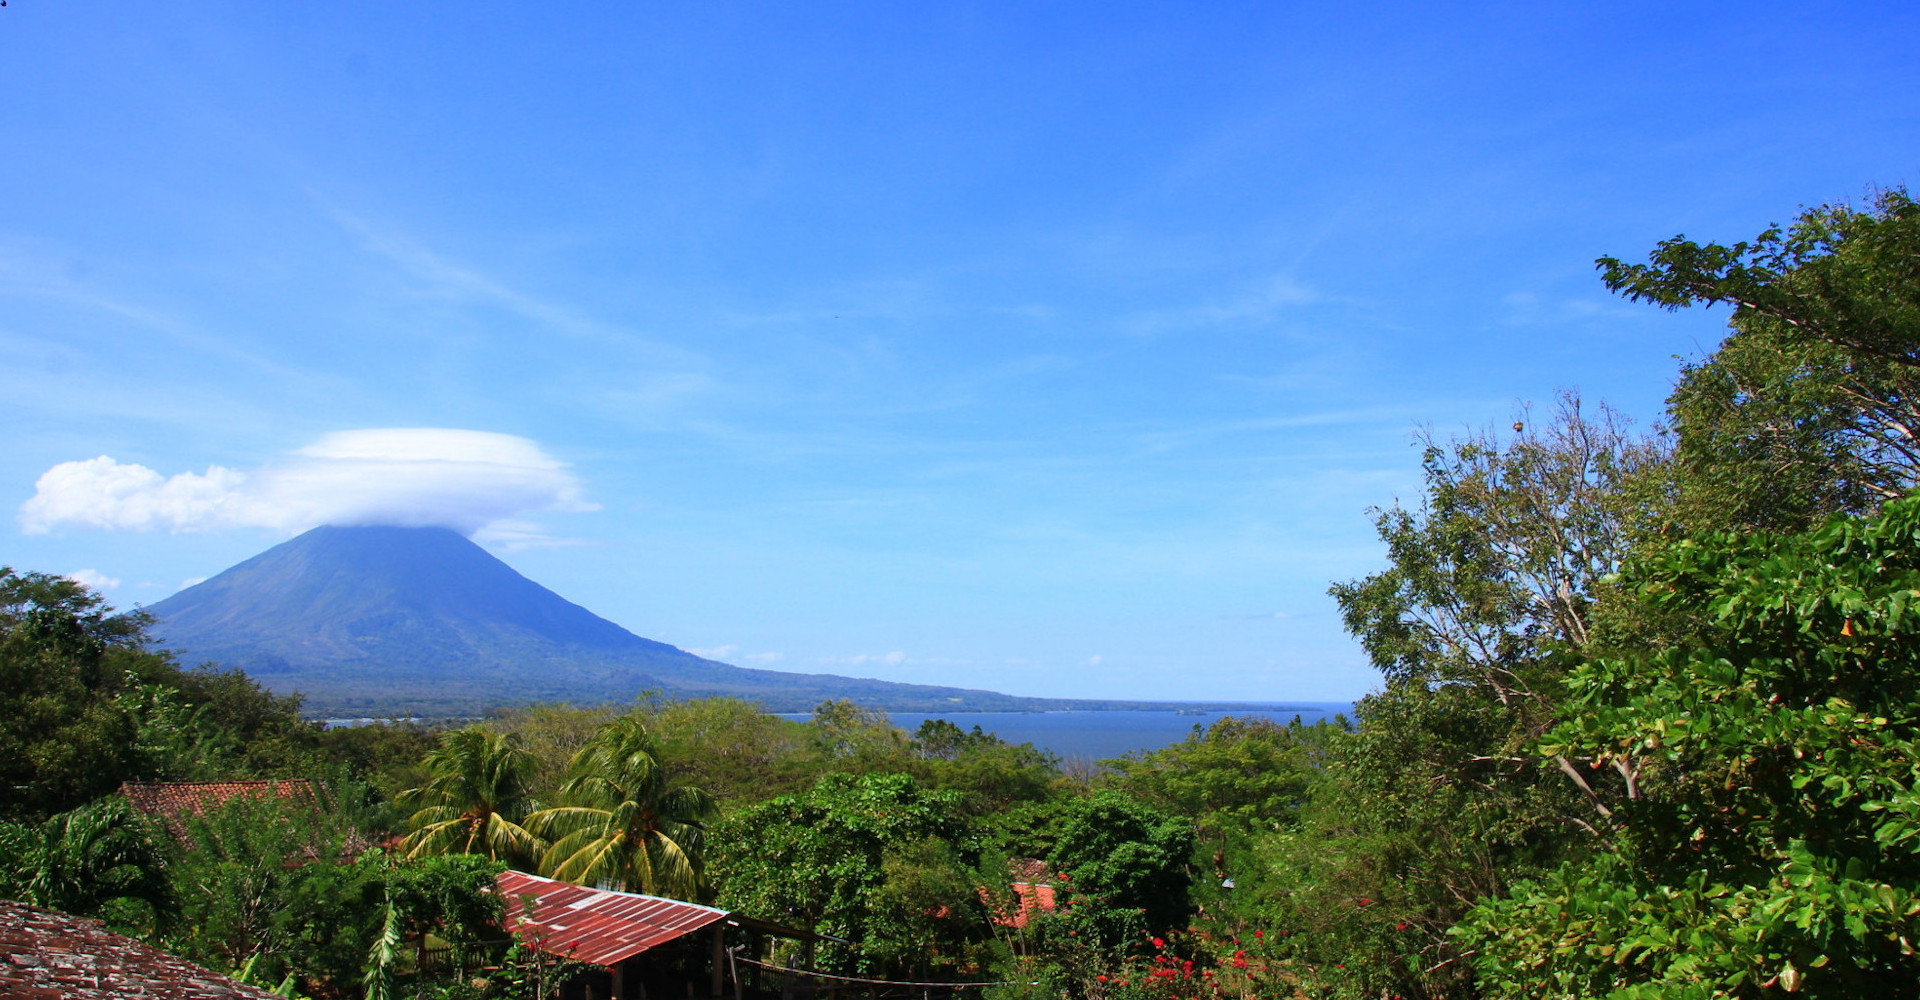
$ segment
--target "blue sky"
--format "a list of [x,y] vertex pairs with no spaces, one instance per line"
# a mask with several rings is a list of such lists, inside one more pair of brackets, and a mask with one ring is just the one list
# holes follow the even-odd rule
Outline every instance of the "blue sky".
[[1640,256],[1665,236],[1742,239],[1808,205],[1915,181],[1920,164],[1920,9],[1910,5],[1238,4],[83,4],[17,0],[0,12],[0,422],[0,495],[17,515],[0,533],[0,563],[99,579],[117,604],[152,602],[327,517],[458,522],[527,575],[639,633],[742,664],[1073,696],[1334,701],[1376,683],[1324,590],[1382,565],[1366,509],[1418,495],[1413,431],[1505,426],[1518,404],[1570,389],[1654,421],[1677,365],[1718,342],[1721,316],[1663,313],[1607,297],[1591,267],[1598,255]]

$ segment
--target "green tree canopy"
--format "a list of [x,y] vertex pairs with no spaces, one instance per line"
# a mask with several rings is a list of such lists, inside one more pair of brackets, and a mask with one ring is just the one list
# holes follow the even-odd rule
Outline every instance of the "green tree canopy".
[[1835,513],[1863,513],[1920,485],[1920,257],[1920,207],[1901,190],[1882,192],[1864,209],[1832,204],[1803,212],[1791,226],[1770,228],[1749,242],[1703,245],[1678,237],[1661,243],[1644,265],[1603,257],[1599,262],[1607,287],[1630,298],[1672,308],[1718,304],[1731,305],[1730,335],[1710,357],[1686,367],[1668,406],[1679,438],[1687,519],[1696,526],[1800,531]]
[[1906,499],[1870,519],[1844,519],[1796,536],[1726,532],[1681,540],[1633,564],[1626,577],[1642,601],[1713,622],[1697,644],[1588,659],[1569,676],[1563,721],[1541,740],[1540,752],[1579,759],[1606,795],[1594,803],[1608,848],[1597,863],[1571,866],[1484,904],[1463,929],[1493,995],[1758,996],[1775,989],[1826,997],[1913,996],[1920,977],[1913,941],[1920,912],[1920,672],[1920,499]]
[[1157,750],[1136,753],[1104,763],[1114,770],[1113,786],[1170,812],[1195,819],[1204,828],[1238,831],[1275,828],[1296,821],[1314,780],[1326,763],[1334,723],[1305,725],[1297,718],[1286,726],[1264,718],[1227,716],[1203,730],[1197,726],[1185,740]]
[[1084,799],[1070,800],[1058,825],[1055,842],[1046,859],[1050,870],[1064,877],[1073,923],[1085,927],[1087,936],[1108,948],[1142,947],[1147,938],[1183,928],[1191,913],[1189,860],[1194,845],[1191,825],[1113,791],[1102,791]]
[[957,791],[927,791],[906,774],[828,774],[806,793],[778,798],[730,816],[718,829],[715,871],[721,905],[774,920],[791,921],[854,943],[851,949],[830,948],[820,961],[830,971],[906,974],[951,961],[967,941],[984,937],[987,930],[975,880],[957,876],[956,867],[972,863],[972,850]]

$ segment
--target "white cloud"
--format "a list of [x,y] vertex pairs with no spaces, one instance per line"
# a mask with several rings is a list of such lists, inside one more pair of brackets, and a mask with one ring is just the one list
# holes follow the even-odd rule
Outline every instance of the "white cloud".
[[703,658],[728,663],[743,663],[766,664],[776,662],[786,658],[783,653],[775,651],[752,653],[743,653],[738,645],[728,644],[710,648],[689,648],[687,651]]
[[584,500],[576,477],[532,441],[511,435],[457,429],[399,428],[330,433],[279,462],[248,472],[211,465],[205,473],[184,472],[169,477],[142,465],[121,463],[108,456],[57,464],[38,479],[35,495],[20,506],[18,520],[26,534],[42,534],[60,525],[102,530],[191,532],[240,527],[262,527],[291,533],[322,524],[376,524],[450,527],[468,534],[485,531],[509,542],[536,542],[545,538],[540,526],[518,518],[531,513],[598,509]]
[[94,569],[88,568],[75,571],[66,575],[66,579],[73,581],[93,591],[108,591],[118,588],[121,584],[121,579],[110,577]]
[[895,650],[883,654],[863,653],[845,657],[830,657],[822,658],[821,662],[831,664],[841,664],[851,666],[861,666],[869,664],[899,665],[907,661],[907,655],[902,651]]
[[1230,326],[1259,326],[1273,323],[1294,308],[1325,301],[1317,291],[1284,274],[1271,277],[1231,296],[1182,307],[1150,311],[1134,316],[1129,324],[1135,333],[1151,334],[1195,328]]

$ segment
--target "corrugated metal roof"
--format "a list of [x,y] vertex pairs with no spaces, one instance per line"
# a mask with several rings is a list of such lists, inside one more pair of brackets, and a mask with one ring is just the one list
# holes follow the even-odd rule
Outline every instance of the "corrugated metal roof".
[[506,903],[507,927],[528,945],[547,953],[609,967],[627,958],[710,925],[729,916],[724,910],[661,897],[584,887],[511,870],[498,875],[496,885]]

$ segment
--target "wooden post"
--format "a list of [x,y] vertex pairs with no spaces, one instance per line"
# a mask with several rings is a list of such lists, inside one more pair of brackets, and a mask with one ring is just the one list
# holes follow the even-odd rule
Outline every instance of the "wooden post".
[[724,921],[717,921],[713,926],[711,953],[710,997],[719,998],[723,996],[723,984],[724,971],[723,964],[726,958],[724,941],[725,927]]

